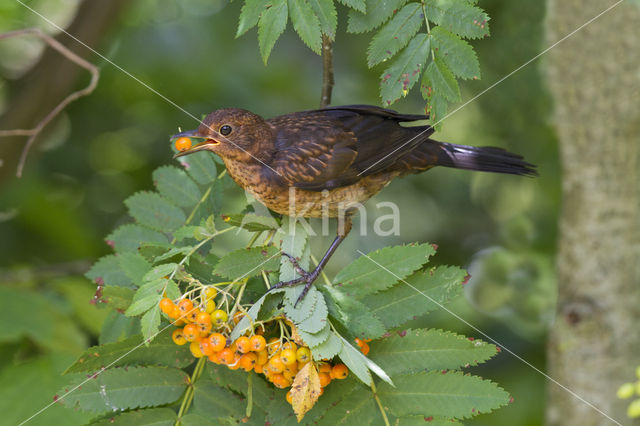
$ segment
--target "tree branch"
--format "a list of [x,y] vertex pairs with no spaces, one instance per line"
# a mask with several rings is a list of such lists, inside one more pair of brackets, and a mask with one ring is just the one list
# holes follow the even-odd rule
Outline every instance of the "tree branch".
[[40,29],[34,28],[29,29],[24,29],[0,34],[0,40],[18,36],[31,35],[40,38],[50,46],[68,59],[91,73],[91,79],[88,85],[83,89],[75,91],[68,95],[57,105],[32,129],[24,129],[0,130],[0,137],[15,136],[29,136],[29,137],[23,148],[18,164],[16,173],[17,177],[21,177],[29,150],[44,127],[64,109],[69,104],[80,97],[87,96],[95,90],[99,77],[99,69],[94,65],[77,55],[52,37],[44,33]]
[[323,34],[322,39],[322,50],[323,72],[322,90],[320,107],[323,108],[328,106],[331,102],[332,90],[334,85],[333,64],[333,48],[332,44],[333,42],[329,36]]

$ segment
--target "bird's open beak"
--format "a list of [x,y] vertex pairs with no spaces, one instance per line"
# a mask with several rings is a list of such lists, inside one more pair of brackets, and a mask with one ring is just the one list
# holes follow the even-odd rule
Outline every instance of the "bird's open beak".
[[199,139],[205,139],[205,140],[194,145],[190,148],[179,152],[174,155],[174,159],[185,155],[204,150],[208,147],[218,145],[220,142],[207,136],[203,136],[198,134],[198,130],[191,130],[179,133],[172,136],[171,139],[176,139],[181,137],[185,137]]

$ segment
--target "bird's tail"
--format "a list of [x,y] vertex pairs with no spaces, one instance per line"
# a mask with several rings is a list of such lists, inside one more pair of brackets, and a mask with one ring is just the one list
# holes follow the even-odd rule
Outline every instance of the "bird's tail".
[[479,171],[531,176],[537,176],[536,166],[525,161],[522,156],[507,151],[501,148],[493,147],[478,147],[459,145],[434,141],[430,139],[417,146],[412,155],[415,160],[424,159],[428,162],[440,166]]

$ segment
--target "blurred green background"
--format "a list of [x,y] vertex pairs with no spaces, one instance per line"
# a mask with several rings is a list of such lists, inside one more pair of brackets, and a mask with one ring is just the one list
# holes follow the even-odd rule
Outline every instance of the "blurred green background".
[[[260,59],[255,29],[237,40],[234,36],[241,3],[216,0],[139,0],[125,6],[95,47],[110,60],[180,106],[174,106],[95,54],[88,59],[101,68],[99,87],[93,94],[70,105],[36,142],[21,179],[12,176],[16,164],[3,163],[5,173],[0,181],[0,404],[3,414],[0,424],[16,424],[52,401],[55,392],[67,381],[59,375],[86,346],[96,344],[105,313],[90,303],[96,286],[81,276],[95,259],[111,251],[103,239],[116,226],[129,221],[123,200],[136,191],[152,188],[151,173],[157,166],[173,163],[169,135],[198,125],[180,107],[197,117],[221,107],[242,107],[267,117],[319,106],[322,59],[306,48],[289,26],[265,67]],[[447,119],[436,139],[462,144],[503,146],[539,166],[540,178],[533,179],[441,169],[397,180],[368,203],[367,224],[389,211],[375,208],[376,202],[393,201],[401,208],[400,236],[352,235],[329,264],[330,273],[357,256],[356,248],[366,252],[388,245],[424,240],[440,246],[434,263],[467,266],[472,275],[464,298],[449,308],[464,321],[445,311],[418,320],[415,325],[447,329],[484,339],[478,329],[543,371],[545,334],[553,316],[555,299],[554,260],[560,184],[556,140],[549,119],[551,105],[537,61]],[[478,52],[483,79],[461,83],[465,101],[542,51],[544,2],[514,2],[506,0],[483,0],[480,5],[491,15],[491,38],[472,42]],[[512,394],[515,401],[507,407],[464,423],[478,425],[535,425],[543,423],[545,378],[504,349],[499,356],[474,371],[498,383]],[[335,78],[333,105],[360,103],[378,104],[378,78],[384,67],[367,69],[365,53],[371,34],[346,34],[346,10],[338,4],[339,28],[334,48]],[[36,60],[43,44],[30,38],[0,40],[0,115],[10,109],[16,82]],[[56,33],[48,24],[16,2],[0,4],[0,32],[34,26]],[[37,0],[29,5],[64,27],[71,21],[80,2],[73,0]],[[90,417],[56,405],[33,420],[32,424],[81,423]],[[415,91],[392,107],[406,113],[420,113],[426,105]],[[243,192],[229,187],[224,197],[243,200]],[[330,237],[314,242],[317,256],[329,242]],[[76,87],[86,84],[88,76],[82,76]]]

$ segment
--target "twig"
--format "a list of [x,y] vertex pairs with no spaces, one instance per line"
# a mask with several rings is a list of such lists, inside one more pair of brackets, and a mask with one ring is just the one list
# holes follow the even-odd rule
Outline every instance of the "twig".
[[93,92],[96,88],[99,77],[99,68],[77,55],[55,39],[36,28],[30,29],[23,29],[0,34],[0,40],[8,38],[26,35],[32,35],[39,38],[72,62],[85,69],[91,73],[91,79],[88,85],[83,89],[73,92],[66,97],[54,108],[32,129],[22,129],[0,130],[0,137],[15,136],[29,136],[21,154],[17,169],[16,176],[21,178],[28,153],[36,138],[45,126],[73,101],[81,97],[86,96]]
[[323,108],[327,107],[331,102],[332,90],[334,85],[333,64],[333,47],[331,38],[328,36],[323,34],[322,39],[322,50],[323,72],[322,90],[320,107]]

